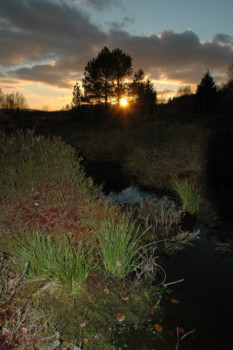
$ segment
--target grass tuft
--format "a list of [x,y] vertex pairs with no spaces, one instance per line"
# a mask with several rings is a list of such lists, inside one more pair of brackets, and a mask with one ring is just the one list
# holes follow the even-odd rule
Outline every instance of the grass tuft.
[[23,264],[28,263],[28,267],[27,278],[30,280],[54,280],[64,287],[68,286],[71,292],[75,291],[75,289],[84,283],[91,272],[96,269],[96,264],[94,260],[91,248],[86,246],[82,243],[79,243],[77,247],[73,247],[68,240],[65,240],[62,245],[57,243],[54,239],[39,232],[34,232],[25,234],[18,239],[14,249],[15,249],[15,253],[22,265]]
[[144,247],[141,242],[142,235],[139,234],[139,226],[136,228],[134,223],[131,219],[129,215],[125,215],[121,218],[115,219],[108,219],[102,227],[99,237],[102,257],[103,261],[106,271],[107,271],[117,278],[122,278],[126,276],[131,272],[138,266],[139,262],[139,253]]
[[179,179],[177,178],[172,181],[172,187],[175,192],[179,197],[183,205],[183,209],[187,210],[190,214],[192,214],[196,213],[199,209],[200,204],[201,200],[201,197],[199,189],[197,185],[189,183],[187,179]]

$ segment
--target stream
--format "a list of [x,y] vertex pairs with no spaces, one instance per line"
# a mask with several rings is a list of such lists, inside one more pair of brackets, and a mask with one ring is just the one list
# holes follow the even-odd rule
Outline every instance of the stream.
[[[174,313],[174,305],[166,301],[162,303],[166,324],[183,328],[188,332],[195,329],[194,336],[191,334],[192,340],[187,347],[180,343],[179,349],[196,350],[233,350],[233,300],[233,260],[226,257],[217,255],[215,251],[215,244],[218,239],[201,223],[197,222],[192,229],[200,229],[200,239],[196,241],[193,247],[187,248],[177,255],[173,256],[164,256],[159,259],[159,263],[165,270],[167,277],[167,283],[184,279],[183,282],[174,284],[169,287],[173,292],[173,296],[179,302]],[[106,162],[103,164],[93,163],[89,166],[85,167],[87,175],[92,177],[97,185],[103,182],[103,192],[106,197],[110,197],[113,203],[124,204],[134,204],[139,203],[143,199],[150,200],[155,194],[143,191],[136,185],[134,181],[126,176],[119,165]],[[138,336],[134,334],[134,342],[130,341],[124,348],[140,350],[144,348],[140,345],[133,345],[141,342],[135,340]],[[151,345],[150,350],[156,349],[161,350]],[[138,334],[139,338],[147,335]]]

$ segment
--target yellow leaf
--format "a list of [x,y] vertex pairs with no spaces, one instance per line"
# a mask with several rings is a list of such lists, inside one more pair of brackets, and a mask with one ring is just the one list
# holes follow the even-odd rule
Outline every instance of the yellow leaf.
[[185,332],[184,328],[180,327],[178,329],[179,334],[184,334]]
[[117,317],[118,321],[121,322],[125,319],[126,316],[124,316],[126,315],[120,312],[118,312]]
[[123,266],[121,261],[118,259],[116,261],[116,266],[118,267],[122,267]]
[[94,303],[94,302],[91,297],[92,296],[87,296],[86,298],[90,303]]
[[149,310],[150,314],[154,314],[154,307],[150,307]]
[[171,299],[171,303],[176,304],[178,304],[180,302],[176,299]]
[[13,278],[14,277],[14,273],[11,271],[8,272],[8,277]]
[[83,342],[84,344],[88,344],[89,342],[88,338],[83,338]]
[[122,300],[127,301],[129,301],[129,297],[122,297]]
[[93,337],[97,340],[99,340],[99,338],[103,335],[99,332]]
[[154,324],[154,328],[159,332],[162,332],[163,328],[164,327],[159,324]]

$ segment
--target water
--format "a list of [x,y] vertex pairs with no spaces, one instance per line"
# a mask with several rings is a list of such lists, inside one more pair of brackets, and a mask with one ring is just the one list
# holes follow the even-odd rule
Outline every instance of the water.
[[[219,256],[216,254],[214,249],[217,238],[210,234],[204,226],[197,223],[194,229],[200,229],[200,240],[195,243],[194,247],[184,251],[180,254],[176,256],[167,256],[160,259],[161,264],[165,270],[167,275],[167,282],[177,281],[184,278],[184,282],[175,284],[170,287],[174,292],[176,297],[179,301],[179,305],[174,316],[172,313],[172,305],[164,305],[167,316],[166,322],[174,328],[174,325],[181,326],[187,331],[195,329],[195,340],[189,344],[189,350],[194,349],[200,349],[211,350],[218,349],[229,350],[233,349],[233,334],[232,330],[233,320],[233,304],[232,300],[233,292],[233,261],[225,257]],[[145,192],[140,191],[137,187],[131,186],[119,192],[110,192],[106,197],[110,197],[113,203],[122,204],[140,204],[142,200],[148,200],[153,201],[156,197],[155,195]]]
[[[190,343],[180,344],[179,350],[219,350],[233,350],[233,334],[232,330],[233,320],[233,261],[228,258],[217,255],[214,250],[217,239],[200,223],[194,228],[200,228],[200,240],[195,243],[194,247],[184,251],[180,254],[176,256],[160,258],[160,262],[166,272],[168,282],[184,279],[182,283],[173,284],[170,288],[174,291],[174,295],[179,301],[174,313],[174,306],[167,300],[162,305],[164,312],[164,322],[170,327],[178,326],[184,328],[186,332],[195,329],[195,336],[190,338]],[[135,204],[139,203],[144,199],[153,201],[156,196],[151,193],[141,191],[135,186],[130,186],[130,181],[127,179],[121,183],[122,187],[113,184],[113,191],[104,178],[105,184],[104,189],[107,197],[111,197],[113,203],[124,204]],[[143,334],[139,333],[134,335],[134,341],[138,337],[142,338]],[[119,179],[119,174],[114,170],[114,179]],[[128,350],[136,347],[131,344],[129,338]],[[152,350],[154,347],[153,340],[151,340],[151,346],[145,348]],[[109,177],[111,177],[111,172],[107,171]],[[141,345],[138,349],[142,349]]]
[[233,262],[227,258],[218,256],[214,250],[216,238],[209,236],[205,228],[199,224],[201,240],[197,242],[194,247],[184,252],[178,256],[162,259],[162,265],[166,272],[168,281],[174,281],[184,278],[184,282],[171,286],[183,306],[180,311],[179,320],[183,324],[187,324],[190,329],[195,328],[199,344],[195,349],[219,349],[228,350],[233,349],[233,335],[232,331],[233,317],[233,304],[232,300],[233,292]]
[[139,204],[144,200],[146,200],[152,202],[159,198],[158,197],[152,194],[146,192],[140,191],[137,187],[133,186],[131,186],[126,188],[119,192],[115,192],[111,191],[106,195],[102,196],[102,200],[109,198],[113,204],[130,204],[134,205],[135,204]]

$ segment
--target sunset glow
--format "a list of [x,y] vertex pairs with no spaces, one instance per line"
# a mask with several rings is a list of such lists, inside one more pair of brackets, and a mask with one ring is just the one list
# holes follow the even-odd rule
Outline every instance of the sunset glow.
[[[207,68],[212,72],[217,84],[225,83],[228,79],[227,72],[229,64],[233,61],[233,39],[232,20],[233,2],[227,1],[227,6],[222,6],[222,2],[216,2],[212,14],[212,21],[205,21],[209,14],[209,5],[198,0],[187,5],[185,1],[179,6],[176,2],[169,0],[169,16],[166,2],[148,0],[146,9],[143,2],[130,0],[124,2],[120,0],[48,0],[26,1],[13,0],[9,1],[0,0],[0,88],[4,94],[15,92],[22,93],[26,99],[30,108],[40,109],[45,106],[52,110],[59,110],[72,102],[72,90],[77,81],[82,88],[83,74],[88,61],[94,58],[106,45],[111,49],[119,48],[132,57],[134,73],[140,68],[145,72],[145,79],[149,78],[153,82],[158,98],[161,94],[163,101],[175,95],[178,89],[188,85],[194,92]],[[130,105],[124,98],[121,103],[122,108]],[[126,78],[131,82],[134,74]],[[155,21],[153,13],[160,19]],[[220,12],[222,20],[218,18]],[[103,20],[108,17],[108,21]]]
[[128,104],[128,103],[127,99],[123,98],[120,100],[120,104],[122,107],[126,107]]

